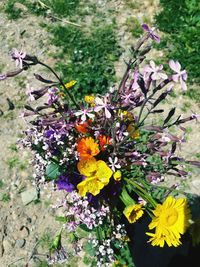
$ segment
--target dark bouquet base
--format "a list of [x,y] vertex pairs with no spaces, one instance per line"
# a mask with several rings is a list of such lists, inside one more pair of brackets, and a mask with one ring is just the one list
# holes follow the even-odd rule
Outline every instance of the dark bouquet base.
[[161,249],[158,247],[154,247],[148,242],[148,236],[144,233],[148,226],[151,220],[149,216],[147,215],[133,225],[128,224],[124,219],[124,221],[128,235],[130,239],[129,246],[135,266],[136,267],[196,267],[200,267],[199,259],[200,249],[200,245],[193,246],[191,241],[191,237],[188,233],[184,235],[181,241],[182,245],[178,247],[168,247],[166,246]]

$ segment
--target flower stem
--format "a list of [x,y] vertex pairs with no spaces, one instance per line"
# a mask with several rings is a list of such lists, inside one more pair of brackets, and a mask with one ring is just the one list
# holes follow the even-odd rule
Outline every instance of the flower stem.
[[147,192],[137,183],[136,183],[133,181],[126,178],[125,177],[126,182],[127,182],[132,185],[137,189],[137,191],[139,190],[138,194],[143,197],[148,201],[150,202],[153,207],[154,207],[158,204],[157,203],[148,193],[149,192]]
[[65,89],[68,96],[76,107],[79,109],[80,108],[76,101],[75,100],[73,96],[66,87],[64,83],[54,70],[49,66],[44,63],[40,61],[38,61],[38,65],[39,64],[45,67],[51,71],[60,83]]

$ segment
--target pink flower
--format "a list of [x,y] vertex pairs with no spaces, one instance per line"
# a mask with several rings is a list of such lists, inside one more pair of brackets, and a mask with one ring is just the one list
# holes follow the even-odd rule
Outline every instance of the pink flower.
[[160,43],[160,38],[156,35],[154,34],[155,28],[151,28],[146,24],[142,24],[142,26],[143,30],[149,33],[149,37],[155,41],[155,42]]
[[23,67],[23,60],[26,56],[26,53],[25,52],[19,51],[16,49],[15,48],[11,54],[12,58],[15,60],[16,64],[16,66],[19,66],[21,70]]
[[148,65],[144,68],[145,76],[147,75],[145,74],[151,74],[151,79],[154,80],[167,79],[168,77],[165,73],[161,72],[163,68],[163,65],[156,66],[155,62],[151,60]]
[[175,82],[178,82],[179,81],[181,85],[182,90],[185,91],[187,90],[187,86],[185,82],[187,79],[187,74],[186,70],[181,70],[181,66],[179,62],[178,61],[170,60],[169,63],[169,67],[177,74],[173,74],[172,76],[172,80]]

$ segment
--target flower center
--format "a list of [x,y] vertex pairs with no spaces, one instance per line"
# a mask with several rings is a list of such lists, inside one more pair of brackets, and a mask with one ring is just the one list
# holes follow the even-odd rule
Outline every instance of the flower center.
[[176,210],[174,209],[169,209],[171,210],[166,210],[161,219],[161,223],[165,225],[166,226],[170,226],[174,224],[177,220],[178,218],[178,214]]
[[92,150],[89,148],[87,148],[87,152],[86,153],[90,155],[92,154]]
[[129,217],[131,221],[135,220],[136,216],[136,214],[135,210],[133,210],[130,215]]

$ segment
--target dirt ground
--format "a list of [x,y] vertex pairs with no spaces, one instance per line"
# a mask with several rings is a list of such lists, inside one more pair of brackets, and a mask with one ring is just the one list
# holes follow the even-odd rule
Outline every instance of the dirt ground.
[[[34,86],[36,86],[32,70],[28,71],[15,79],[9,79],[0,83],[0,180],[3,182],[0,188],[0,267],[19,267],[21,266],[36,267],[38,263],[33,259],[35,254],[39,259],[45,259],[46,248],[41,245],[41,239],[45,233],[55,235],[60,225],[54,218],[54,212],[50,205],[58,198],[57,193],[52,190],[48,190],[41,192],[41,198],[38,200],[32,184],[32,175],[33,171],[29,163],[31,155],[28,151],[16,151],[16,142],[21,135],[22,130],[26,128],[26,123],[20,116],[24,105],[27,101],[26,90]],[[53,67],[54,61],[50,58],[46,58],[47,51],[53,52],[57,49],[48,43],[49,36],[45,29],[40,27],[39,24],[45,18],[26,15],[16,21],[12,21],[7,19],[3,11],[5,0],[0,0],[0,49],[1,53],[0,68],[0,73],[15,68],[15,64],[10,59],[9,54],[13,48],[21,49],[39,56],[41,60],[45,60]],[[182,147],[179,153],[184,155],[187,159],[195,159],[195,155],[200,152],[200,122],[195,122],[188,123],[189,131],[188,140]],[[119,18],[117,22],[120,26],[119,38],[122,46],[131,45],[132,40],[130,34],[126,32],[126,28],[124,24],[126,17],[131,14],[131,10],[124,8],[123,1],[109,1],[109,5],[112,5],[113,10],[117,9],[120,13]],[[200,101],[197,103],[185,98],[181,93],[175,98],[170,100],[165,106],[170,107],[174,105],[177,107],[177,114],[182,114],[186,116],[191,113],[200,113]],[[141,5],[136,15],[141,22],[145,11],[145,15],[152,19],[152,14],[155,12],[158,1],[144,1]],[[195,193],[200,195],[200,174],[197,169],[186,182],[188,192]],[[119,78],[122,73],[124,68],[123,55],[120,60],[116,65],[116,70]],[[26,194],[32,194],[33,201],[29,205],[24,198]],[[183,112],[183,102],[190,102],[190,108]],[[40,71],[36,66],[34,72]],[[153,56],[154,50],[149,57]]]

